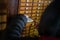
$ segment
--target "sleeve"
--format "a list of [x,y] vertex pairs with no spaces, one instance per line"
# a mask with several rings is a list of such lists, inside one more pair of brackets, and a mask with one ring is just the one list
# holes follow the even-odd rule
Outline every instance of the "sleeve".
[[19,14],[21,15],[17,15],[13,17],[11,17],[8,19],[7,30],[7,40],[20,40],[20,34],[25,25],[27,21],[26,15],[25,17],[23,14]]

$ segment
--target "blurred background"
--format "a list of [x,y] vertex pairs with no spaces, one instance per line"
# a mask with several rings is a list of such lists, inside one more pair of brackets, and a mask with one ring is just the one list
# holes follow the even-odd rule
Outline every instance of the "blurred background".
[[[6,29],[6,27],[7,25],[6,24],[7,24],[7,19],[8,17],[13,15],[13,16],[17,14],[25,14],[25,15],[28,15],[31,19],[33,19],[33,22],[27,22],[27,24],[26,24],[25,28],[22,30],[21,37],[28,37],[29,36],[29,37],[35,37],[36,36],[36,37],[39,37],[38,26],[37,26],[39,22],[42,14],[47,6],[52,2],[52,0],[0,0],[0,4],[1,6],[0,6],[0,34],[1,36],[0,36],[0,39],[1,39],[1,37],[4,38],[4,36],[5,34],[4,33]],[[2,34],[2,35],[1,35]]]

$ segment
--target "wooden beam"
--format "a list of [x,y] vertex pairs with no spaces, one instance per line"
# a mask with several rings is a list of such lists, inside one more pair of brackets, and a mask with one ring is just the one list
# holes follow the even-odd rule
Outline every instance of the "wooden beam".
[[18,0],[9,0],[8,3],[8,11],[9,15],[8,13],[9,16],[18,14],[18,9],[17,11],[18,7]]

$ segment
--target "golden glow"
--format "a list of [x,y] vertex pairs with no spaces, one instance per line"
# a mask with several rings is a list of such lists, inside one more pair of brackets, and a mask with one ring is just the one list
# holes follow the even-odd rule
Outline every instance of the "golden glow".
[[1,22],[7,22],[7,17],[8,16],[5,15],[1,16]]
[[[21,35],[22,37],[29,36],[33,37],[34,36],[38,36],[38,33],[37,28],[34,28],[37,26],[33,25],[39,23],[41,16],[44,10],[47,6],[50,2],[51,4],[51,1],[47,0],[20,0],[19,3],[18,15],[19,14],[23,14],[27,15],[35,21],[32,23],[27,23],[26,26],[23,31]],[[21,2],[20,3],[20,1],[21,1]],[[36,31],[33,31],[34,30]]]

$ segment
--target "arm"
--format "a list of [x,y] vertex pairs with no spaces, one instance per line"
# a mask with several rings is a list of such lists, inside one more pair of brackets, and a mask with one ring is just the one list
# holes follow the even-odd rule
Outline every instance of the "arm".
[[20,34],[25,25],[27,21],[27,20],[26,16],[25,16],[21,14],[19,15],[14,16],[16,17],[11,17],[8,19],[7,30],[7,37],[8,39],[6,40],[20,40]]

